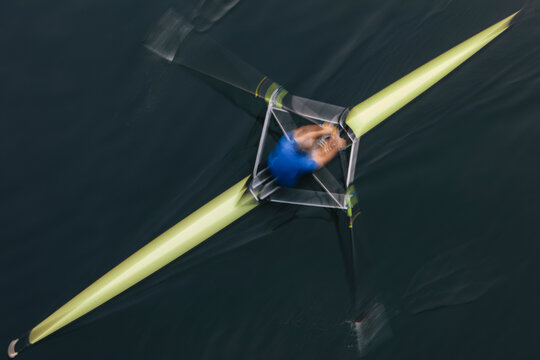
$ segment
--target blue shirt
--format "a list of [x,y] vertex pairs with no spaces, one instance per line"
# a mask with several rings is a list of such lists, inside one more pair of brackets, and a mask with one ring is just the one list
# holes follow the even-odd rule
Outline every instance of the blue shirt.
[[288,133],[292,140],[288,140],[286,136],[282,136],[274,149],[270,154],[268,158],[268,167],[271,173],[274,177],[279,185],[285,187],[294,187],[298,182],[302,176],[316,171],[319,167],[317,162],[313,160],[309,154],[300,150],[296,142],[293,138],[292,133]]

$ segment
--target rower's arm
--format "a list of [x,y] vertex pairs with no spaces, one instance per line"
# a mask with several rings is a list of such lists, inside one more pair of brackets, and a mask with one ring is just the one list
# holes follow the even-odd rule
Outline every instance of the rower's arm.
[[328,163],[337,155],[338,151],[346,146],[346,141],[338,136],[332,136],[327,143],[316,150],[312,152],[312,157],[315,162],[321,167],[325,166]]
[[303,140],[307,138],[316,138],[328,134],[332,133],[333,129],[328,127],[322,127],[318,125],[307,125],[294,130],[293,133],[295,140],[299,141]]
[[339,150],[336,146],[335,148],[334,148],[327,152],[317,152],[313,153],[313,160],[319,165],[319,169],[323,167],[333,159],[337,154]]
[[310,149],[313,145],[316,139],[322,136],[331,134],[335,129],[326,126],[322,127],[318,125],[307,125],[299,128],[293,131],[293,135],[294,139],[300,147],[302,149],[306,150]]

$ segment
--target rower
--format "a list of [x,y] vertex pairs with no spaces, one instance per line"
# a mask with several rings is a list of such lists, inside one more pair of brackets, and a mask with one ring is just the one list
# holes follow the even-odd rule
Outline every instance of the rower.
[[312,173],[324,166],[336,156],[339,150],[344,149],[347,145],[346,141],[339,136],[338,128],[329,123],[325,123],[322,125],[307,125],[296,129],[281,137],[273,151],[270,154],[268,158],[268,168],[275,179],[276,183],[283,187],[294,187],[298,182],[302,176]]

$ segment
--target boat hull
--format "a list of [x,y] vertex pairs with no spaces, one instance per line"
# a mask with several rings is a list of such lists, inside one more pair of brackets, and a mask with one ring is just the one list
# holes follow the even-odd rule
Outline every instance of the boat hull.
[[353,130],[356,136],[360,137],[413,100],[447,75],[507,29],[518,12],[517,12],[456,46],[400,79],[351,109],[346,120],[347,125]]
[[249,195],[245,196],[247,177],[200,208],[122,262],[88,287],[30,331],[28,340],[31,345],[40,340],[94,309],[155,272],[232,223],[257,206],[257,202]]
[[[31,330],[28,335],[11,343],[7,353],[13,357],[25,347],[35,343],[65,326],[121,293],[185,253],[255,208],[258,204],[251,195],[245,193],[247,177],[196,211],[132,255],[88,287]],[[424,92],[508,28],[516,13],[503,20],[455,47],[414,71],[353,108],[347,116],[346,123],[354,132],[356,136],[360,137]]]

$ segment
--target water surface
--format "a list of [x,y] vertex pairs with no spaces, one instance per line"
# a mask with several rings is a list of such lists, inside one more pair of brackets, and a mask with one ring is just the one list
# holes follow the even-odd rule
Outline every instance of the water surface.
[[[262,122],[243,106],[251,100],[234,101],[183,69],[160,61],[146,51],[141,43],[154,22],[171,6],[181,11],[188,3],[178,1],[49,2],[31,1],[0,4],[0,61],[1,227],[2,338],[6,346],[119,262],[250,172]],[[540,246],[538,236],[540,128],[540,2],[527,2],[515,25],[438,85],[361,139],[356,182],[361,215],[355,223],[355,239],[366,267],[358,285],[368,298],[384,306],[387,327],[365,356],[372,359],[538,359]],[[117,298],[21,355],[21,359],[357,359],[357,340],[350,326],[352,301],[337,229],[347,227],[331,211],[266,204]],[[343,106],[352,106],[448,49],[512,13],[522,6],[514,1],[328,1],[292,2],[276,0],[267,3],[239,1],[224,17],[209,26],[208,34],[294,93]],[[207,4],[214,10],[226,3],[217,1]]]

